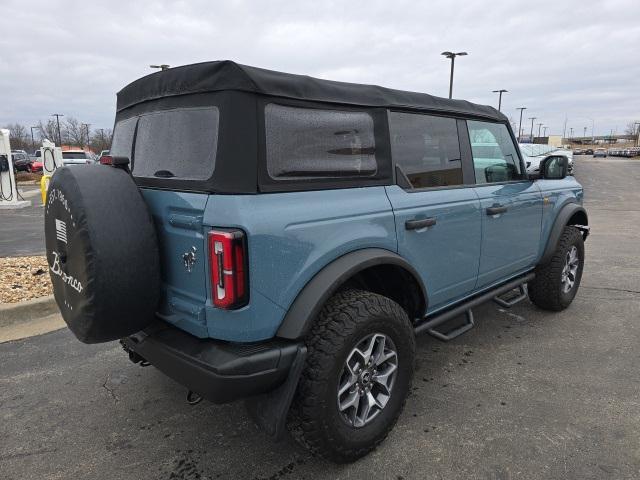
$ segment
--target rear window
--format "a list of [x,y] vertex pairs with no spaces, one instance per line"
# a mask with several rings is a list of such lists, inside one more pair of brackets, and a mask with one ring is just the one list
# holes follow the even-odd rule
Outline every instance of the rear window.
[[[213,175],[218,139],[219,111],[217,107],[206,107],[169,110],[140,115],[136,135],[133,166],[133,175],[141,177],[176,178],[190,180],[207,180]],[[114,141],[110,153],[116,156],[120,146],[114,135]]]
[[422,188],[461,185],[463,181],[462,166],[459,143],[457,124],[456,119],[434,116],[394,112],[390,112],[389,117],[392,153],[394,160],[401,168],[414,188]]
[[84,159],[88,158],[88,155],[84,152],[62,152],[63,158],[64,159]]
[[134,134],[136,123],[139,117],[133,117],[128,119],[117,122],[114,128],[113,136],[111,145],[110,154],[114,156],[121,156],[129,158],[131,161]]
[[377,172],[374,124],[372,116],[365,112],[316,109],[269,104],[265,108],[265,126],[267,170],[270,177],[276,180],[331,178],[373,177]]

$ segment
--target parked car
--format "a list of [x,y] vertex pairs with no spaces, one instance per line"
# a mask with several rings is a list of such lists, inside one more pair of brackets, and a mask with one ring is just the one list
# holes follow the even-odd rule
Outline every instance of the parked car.
[[79,165],[83,165],[95,163],[94,159],[90,152],[88,152],[81,150],[68,150],[62,152],[63,162],[65,166]]
[[585,149],[583,153],[585,155],[593,155],[594,151],[593,149]]
[[415,336],[426,333],[446,342],[472,329],[474,307],[494,298],[504,309],[528,297],[540,308],[556,312],[569,307],[581,283],[588,226],[581,185],[567,174],[567,158],[556,154],[542,161],[539,173],[528,175],[507,117],[492,107],[374,86],[350,84],[264,70],[224,61],[184,66],[140,79],[119,91],[113,143],[103,165],[58,169],[52,177],[45,212],[46,248],[55,299],[71,331],[83,342],[96,343],[120,339],[132,362],[153,365],[186,387],[191,404],[203,398],[219,403],[244,398],[257,423],[271,436],[280,438],[287,425],[305,446],[332,461],[345,462],[364,456],[382,442],[397,421],[411,387],[416,353]]
[[543,161],[552,156],[562,156],[567,158],[568,166],[568,173],[573,174],[574,167],[573,154],[570,150],[565,150],[553,146],[540,144],[519,144],[520,151],[521,151],[527,172],[534,175],[538,175],[540,171],[540,167]]
[[13,163],[14,171],[18,172],[19,171],[24,171],[28,172],[31,171],[31,165],[32,161],[28,154],[18,151],[12,151],[11,155]]
[[596,148],[593,153],[593,157],[595,158],[600,157],[607,157],[607,150],[604,148]]
[[573,155],[582,155],[584,154],[584,150],[580,149],[574,149],[573,151]]

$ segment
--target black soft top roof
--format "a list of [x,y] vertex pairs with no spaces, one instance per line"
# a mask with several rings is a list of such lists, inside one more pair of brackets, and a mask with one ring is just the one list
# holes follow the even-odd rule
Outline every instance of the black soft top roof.
[[142,102],[172,96],[228,90],[236,90],[292,99],[374,107],[403,108],[453,113],[487,118],[498,121],[508,121],[505,116],[492,107],[461,100],[452,100],[421,93],[397,90],[376,86],[324,80],[302,75],[290,74],[237,64],[233,61],[225,60],[187,65],[157,72],[139,79],[124,87],[117,95],[117,112]]

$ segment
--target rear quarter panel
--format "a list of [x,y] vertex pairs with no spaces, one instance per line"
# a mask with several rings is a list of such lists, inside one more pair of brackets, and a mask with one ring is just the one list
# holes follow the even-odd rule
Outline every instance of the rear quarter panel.
[[397,244],[394,217],[383,186],[361,188],[253,195],[214,195],[209,198],[203,221],[205,227],[235,227],[243,229],[248,234],[250,301],[246,307],[233,311],[226,311],[213,308],[209,300],[206,311],[207,326],[210,337],[238,341],[255,341],[269,338],[274,335],[289,307],[299,292],[315,274],[334,259],[355,250],[374,247],[397,251]]

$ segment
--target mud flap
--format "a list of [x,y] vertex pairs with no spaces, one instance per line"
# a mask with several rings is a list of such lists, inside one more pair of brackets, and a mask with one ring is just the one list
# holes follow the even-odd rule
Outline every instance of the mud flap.
[[278,441],[282,439],[286,428],[287,415],[300,378],[307,354],[307,350],[306,346],[299,346],[288,376],[286,380],[278,387],[270,392],[245,399],[245,405],[249,414],[256,424],[269,436]]

